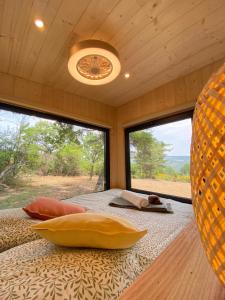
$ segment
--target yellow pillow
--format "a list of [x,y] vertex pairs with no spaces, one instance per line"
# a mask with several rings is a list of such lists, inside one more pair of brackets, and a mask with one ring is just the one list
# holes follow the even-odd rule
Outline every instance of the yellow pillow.
[[60,217],[45,221],[38,224],[32,225],[32,229],[37,233],[48,240],[58,245],[72,247],[104,248],[105,249],[119,249],[128,248],[132,246],[147,233],[147,230],[139,231],[129,222],[121,218],[110,215],[99,213],[80,213],[78,214],[73,214]]

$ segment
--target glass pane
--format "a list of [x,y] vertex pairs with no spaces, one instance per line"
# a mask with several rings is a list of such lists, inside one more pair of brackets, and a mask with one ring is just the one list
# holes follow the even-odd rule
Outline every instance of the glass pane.
[[103,190],[105,185],[104,170],[104,132],[47,119],[3,110],[0,110],[0,209],[16,207],[22,207],[38,196],[46,196],[55,197],[59,199],[64,199],[72,197],[76,195]]
[[189,172],[190,170],[190,151],[192,127],[191,124],[191,118],[153,127],[146,129],[133,132],[129,134],[130,144],[131,172],[131,187],[133,188],[170,195],[191,198],[191,192]]

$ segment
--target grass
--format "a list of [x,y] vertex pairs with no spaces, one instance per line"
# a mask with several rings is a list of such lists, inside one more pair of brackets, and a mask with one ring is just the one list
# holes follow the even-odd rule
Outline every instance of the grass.
[[[20,181],[18,186],[0,192],[0,209],[23,207],[25,206],[34,199],[39,196],[47,196],[61,199],[66,199],[78,195],[94,192],[97,180],[97,176],[91,180],[86,176],[40,176],[34,175],[36,176],[26,176]],[[184,197],[191,198],[191,194],[190,183],[168,181],[147,179],[132,179],[132,187],[135,188],[156,192],[170,194]]]
[[8,189],[4,191],[0,192],[0,209],[13,208],[23,207],[34,199],[39,196],[45,196],[54,197],[60,199],[65,199],[70,198],[74,196],[92,192],[95,190],[95,186],[97,181],[97,177],[95,177],[91,180],[85,176],[76,177],[50,176],[31,176],[24,178],[20,186],[13,188]]
[[146,179],[132,179],[132,187],[138,189],[146,190],[148,191],[161,193],[170,195],[174,195],[180,197],[191,198],[191,186],[189,182],[181,182],[164,180]]

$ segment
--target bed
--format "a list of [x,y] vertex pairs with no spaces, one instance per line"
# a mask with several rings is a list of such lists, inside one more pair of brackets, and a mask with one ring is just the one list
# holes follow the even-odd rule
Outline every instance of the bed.
[[20,208],[16,208],[14,209],[8,209],[0,210],[0,253],[6,250],[28,242],[35,240],[40,238],[36,233],[31,230],[30,226],[41,221],[32,219],[26,215],[24,211]]
[[[144,271],[167,246],[193,218],[192,206],[166,199],[161,200],[171,204],[175,214],[167,214],[153,213],[121,208],[112,207],[108,205],[113,198],[119,196],[120,190],[114,189],[108,191],[74,197],[65,201],[77,203],[87,207],[89,209],[97,212],[102,211],[115,215],[123,217],[131,221],[140,229],[148,228],[148,234],[133,247],[131,249],[121,250],[79,249],[75,249],[56,246],[45,240],[31,234],[28,241],[18,229],[16,242],[10,244],[14,245],[11,249],[4,251],[0,254],[0,300],[13,299],[50,299],[78,299],[82,300],[103,299],[117,299],[124,289],[128,287],[140,273]],[[30,222],[36,222],[36,220],[29,220],[18,210],[14,210],[11,218],[16,218],[17,222],[27,222],[22,225],[27,228],[27,232],[30,233]],[[7,209],[6,216],[2,211],[0,219],[10,218],[10,213]],[[18,241],[21,233],[21,243]],[[12,231],[12,240],[14,239]]]

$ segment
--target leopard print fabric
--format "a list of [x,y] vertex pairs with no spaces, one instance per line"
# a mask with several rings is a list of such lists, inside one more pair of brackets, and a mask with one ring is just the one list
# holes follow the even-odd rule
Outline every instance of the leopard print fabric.
[[11,248],[40,238],[40,236],[32,231],[30,227],[33,224],[40,221],[31,219],[20,209],[6,209],[0,211],[0,252],[4,251]]

